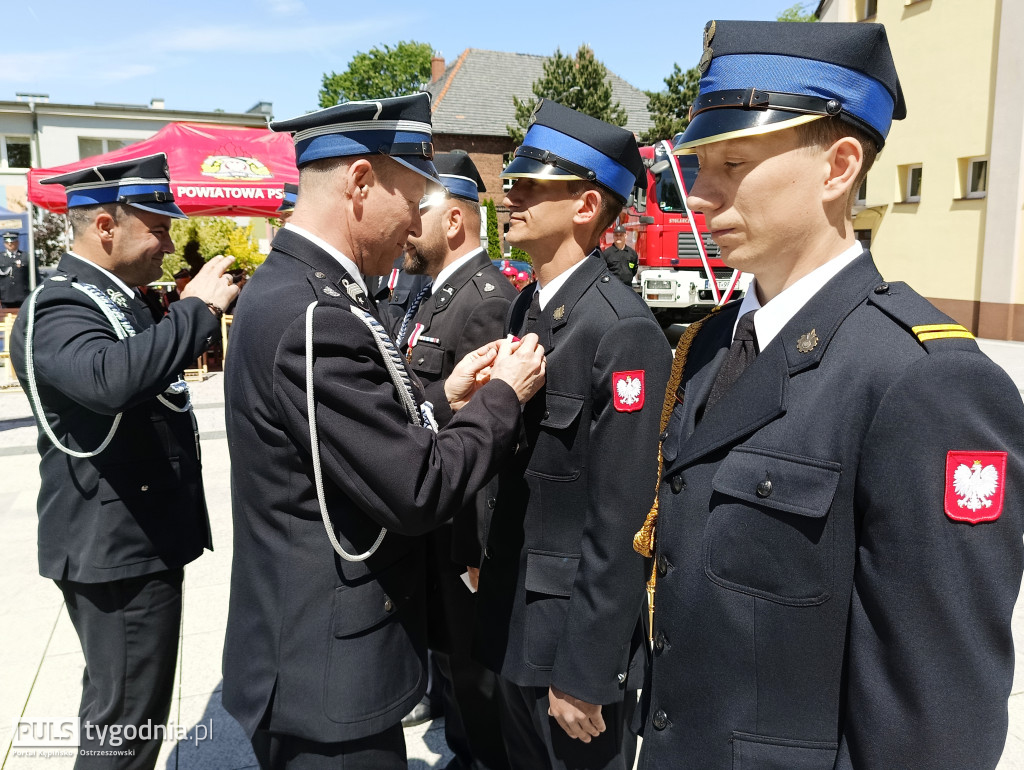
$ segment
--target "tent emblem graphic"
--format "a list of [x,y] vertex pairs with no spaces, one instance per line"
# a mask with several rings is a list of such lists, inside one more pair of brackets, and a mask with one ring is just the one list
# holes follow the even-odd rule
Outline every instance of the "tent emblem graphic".
[[272,178],[273,174],[268,167],[256,158],[224,155],[209,155],[201,165],[201,171],[203,175],[222,180],[256,180]]

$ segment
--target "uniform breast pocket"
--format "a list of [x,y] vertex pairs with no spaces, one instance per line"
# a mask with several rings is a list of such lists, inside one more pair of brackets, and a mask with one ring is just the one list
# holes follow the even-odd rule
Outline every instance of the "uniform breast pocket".
[[417,374],[423,375],[427,381],[434,381],[439,378],[443,368],[445,350],[433,343],[419,342],[414,347],[410,361],[411,367]]
[[585,400],[582,395],[547,391],[545,395],[544,410],[526,474],[550,480],[568,481],[578,478],[581,470],[583,437],[579,429],[580,415]]
[[718,469],[712,481],[711,513],[704,535],[704,570],[711,581],[728,588],[790,606],[809,606],[823,603],[831,597],[834,575],[834,523],[829,512],[839,482],[841,466],[837,463],[748,448],[733,450]]

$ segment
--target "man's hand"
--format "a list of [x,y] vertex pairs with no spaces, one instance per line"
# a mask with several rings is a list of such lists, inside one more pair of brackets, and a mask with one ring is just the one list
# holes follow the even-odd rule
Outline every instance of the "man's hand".
[[223,310],[227,308],[239,293],[239,288],[235,286],[230,275],[226,276],[225,271],[236,260],[232,256],[217,256],[208,261],[192,280],[185,287],[181,293],[181,299],[194,296],[199,298],[205,303],[214,305]]
[[503,340],[499,344],[496,357],[490,371],[490,380],[503,380],[514,389],[521,404],[525,404],[543,385],[546,377],[546,362],[543,349],[536,334],[530,332],[522,340],[515,342]]
[[476,567],[468,566],[466,567],[471,587],[476,592],[479,588],[479,581],[480,569]]
[[601,713],[603,707],[599,704],[590,704],[563,692],[552,686],[549,689],[549,704],[548,715],[554,717],[569,737],[588,743],[606,730],[606,726]]
[[445,395],[453,412],[462,408],[479,388],[488,381],[490,368],[496,357],[499,341],[493,341],[471,352],[458,362],[444,384]]

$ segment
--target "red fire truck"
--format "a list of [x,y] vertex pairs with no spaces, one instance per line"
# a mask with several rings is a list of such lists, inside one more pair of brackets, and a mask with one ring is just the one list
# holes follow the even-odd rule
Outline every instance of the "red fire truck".
[[[648,172],[646,192],[632,198],[620,218],[627,230],[627,241],[639,254],[639,268],[633,283],[634,289],[642,296],[662,325],[696,320],[708,313],[713,306],[742,295],[751,278],[724,265],[719,256],[719,249],[707,233],[703,215],[691,212],[686,205],[686,193],[696,178],[698,169],[696,157],[692,155],[672,155],[670,142],[659,142],[652,146],[639,148]],[[605,246],[612,242],[611,227],[604,236]]]

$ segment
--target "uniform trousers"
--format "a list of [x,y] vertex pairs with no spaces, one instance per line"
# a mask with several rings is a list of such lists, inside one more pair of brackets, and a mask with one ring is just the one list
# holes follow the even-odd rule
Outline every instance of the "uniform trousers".
[[401,723],[382,732],[359,739],[334,743],[321,743],[259,729],[253,734],[252,743],[255,754],[262,770],[408,770],[405,739]]
[[[79,712],[81,719],[81,750],[75,768],[154,768],[166,730],[155,730],[167,722],[172,694],[181,620],[183,567],[133,578],[94,584],[62,580],[56,581],[63,594],[70,618],[80,640],[85,659],[82,696]],[[123,756],[90,756],[81,752],[106,751],[124,752]],[[140,730],[153,739],[139,740],[137,736]]]
[[637,704],[637,692],[632,690],[625,691],[621,702],[602,705],[602,714],[607,729],[588,744],[568,736],[555,719],[548,715],[548,688],[519,686],[499,675],[498,679],[501,698],[502,725],[508,757],[513,770],[632,770],[636,758],[637,739],[630,727]]

